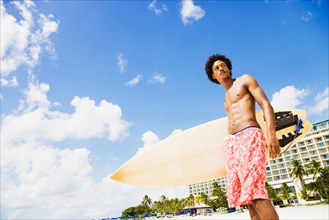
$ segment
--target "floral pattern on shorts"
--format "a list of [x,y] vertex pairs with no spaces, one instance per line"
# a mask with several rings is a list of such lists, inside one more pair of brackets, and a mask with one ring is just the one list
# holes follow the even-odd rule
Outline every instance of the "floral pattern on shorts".
[[229,207],[236,207],[242,205],[251,204],[251,201],[257,199],[268,199],[268,195],[265,188],[266,172],[265,138],[260,128],[255,127],[251,127],[238,132],[233,135],[228,135],[226,142],[226,170],[227,192]]

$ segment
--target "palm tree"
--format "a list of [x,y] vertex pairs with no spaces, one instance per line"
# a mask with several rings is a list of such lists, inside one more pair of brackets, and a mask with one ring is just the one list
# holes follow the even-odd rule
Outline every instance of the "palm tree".
[[270,199],[273,203],[279,202],[281,200],[278,196],[274,188],[269,184],[267,183],[269,182],[265,182],[265,187],[268,193],[268,195]]
[[143,199],[138,207],[139,207],[140,213],[141,215],[148,214],[151,212],[152,212],[151,205],[152,205],[152,201],[150,197],[147,195],[146,194],[143,198]]
[[168,198],[165,196],[163,195],[161,196],[159,201],[155,201],[153,205],[153,208],[156,212],[163,213],[167,212],[169,209],[169,203],[168,205],[169,201]]
[[[293,178],[293,180],[298,180],[300,184],[300,188],[295,186],[295,187],[297,194],[297,197],[300,203],[304,201],[299,199],[301,198],[302,199],[306,198],[307,191],[304,190],[306,190],[304,186],[305,184],[304,180],[304,176],[307,175],[307,172],[304,167],[301,163],[300,161],[294,159],[294,160],[291,161],[291,169],[290,167],[291,174],[290,174]],[[299,193],[297,192],[302,191],[303,192]]]
[[304,176],[307,175],[307,172],[303,166],[300,162],[300,161],[294,159],[294,160],[291,161],[291,175],[293,178],[293,180],[297,179],[299,180],[301,184],[301,187],[303,190],[304,186]]
[[164,195],[163,194],[160,198],[160,202],[164,202],[168,200],[166,196]]
[[147,206],[148,208],[151,204],[152,206],[152,200],[149,196],[148,198],[148,195],[145,195],[143,198],[142,202],[141,203],[142,206]]
[[202,202],[202,198],[201,195],[199,195],[195,197],[194,200],[198,205],[199,207]]
[[[322,173],[323,168],[321,167],[321,163],[314,160],[313,160],[308,164],[307,165],[307,169],[308,173],[313,174],[313,180]],[[320,192],[321,190],[319,189],[325,189],[325,187],[322,178],[317,178],[316,181],[310,184],[310,188],[318,195],[319,195],[322,200],[322,196]]]
[[152,210],[157,213],[164,213],[164,206],[162,202],[158,201],[154,201],[152,206]]
[[[327,203],[329,203],[329,177],[328,179],[329,173],[329,168],[327,165],[325,168],[321,168],[319,174],[319,175],[315,182],[318,183],[320,183],[321,181],[321,187],[319,187],[317,189],[318,194],[319,193],[322,198],[326,199]],[[319,186],[320,186],[320,184],[318,184]]]
[[202,201],[203,203],[208,205],[208,201],[209,201],[208,195],[203,192],[202,191],[200,195],[202,199]]
[[291,191],[290,187],[286,184],[288,183],[282,183],[281,193],[281,197],[282,199],[287,201],[289,204],[289,199],[291,199],[293,197]]
[[176,214],[177,213],[184,208],[184,205],[181,199],[180,201],[178,198],[173,198],[175,199],[171,199],[170,202],[171,212]]
[[212,195],[214,198],[215,199],[211,199],[209,203],[210,203],[209,205],[213,208],[214,212],[217,208],[221,207],[225,207],[226,208],[228,207],[228,203],[226,194],[222,189],[218,183],[219,182],[214,182],[213,184],[213,188]]
[[303,199],[307,201],[309,200],[309,191],[305,188],[304,188],[300,190],[299,194],[301,197]]
[[184,202],[187,207],[194,207],[194,202],[195,202],[193,194],[190,194],[187,198],[186,197]]
[[311,161],[311,162],[307,164],[307,172],[311,174],[313,174],[313,180],[314,180],[316,176],[320,173],[321,167],[321,163],[314,160]]

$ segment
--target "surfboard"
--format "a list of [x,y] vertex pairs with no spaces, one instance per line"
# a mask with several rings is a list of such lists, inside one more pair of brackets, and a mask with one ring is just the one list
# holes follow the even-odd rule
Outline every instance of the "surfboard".
[[[196,126],[169,137],[155,144],[134,156],[112,174],[111,179],[127,184],[143,186],[175,186],[184,185],[206,181],[218,178],[225,175],[225,138],[227,135],[227,129],[228,119],[225,117]],[[282,110],[275,111],[276,127],[276,135],[279,141],[281,149],[281,153],[285,152],[291,145],[298,142],[301,138],[305,137],[312,127],[312,124],[307,120],[305,111],[297,109]],[[266,124],[262,110],[256,111],[256,118],[262,129],[266,138]]]

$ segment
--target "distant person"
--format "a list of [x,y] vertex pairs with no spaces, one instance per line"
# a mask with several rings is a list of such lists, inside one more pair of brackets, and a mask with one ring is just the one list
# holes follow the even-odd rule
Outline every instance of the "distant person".
[[[265,187],[266,173],[266,152],[272,158],[276,158],[280,153],[280,146],[275,134],[275,120],[274,111],[269,101],[264,92],[255,79],[251,75],[245,74],[237,78],[232,78],[232,65],[230,59],[223,55],[219,54],[214,54],[207,59],[205,66],[205,70],[209,80],[214,83],[222,85],[226,91],[224,101],[224,107],[228,115],[228,136],[226,142],[226,168],[227,192],[229,207],[236,207],[242,205],[248,205],[250,216],[252,220],[260,219],[265,220],[276,220],[280,218],[268,197]],[[255,105],[256,101],[262,109],[266,121],[267,133],[266,142],[262,131],[256,119],[255,110]]]

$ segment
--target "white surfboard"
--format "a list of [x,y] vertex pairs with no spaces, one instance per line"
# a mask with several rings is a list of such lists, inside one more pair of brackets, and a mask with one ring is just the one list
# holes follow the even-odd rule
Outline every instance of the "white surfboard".
[[[111,179],[128,184],[144,186],[174,186],[185,185],[215,179],[225,175],[225,138],[227,134],[227,129],[228,119],[225,117],[189,129],[169,137],[146,149],[126,162],[126,163],[112,174]],[[276,121],[276,134],[281,146],[281,153],[306,135],[312,129],[312,124],[306,119],[306,115],[303,110],[293,109],[275,111]],[[262,111],[256,111],[256,117],[266,137],[266,125]],[[297,124],[301,118],[303,124]]]

